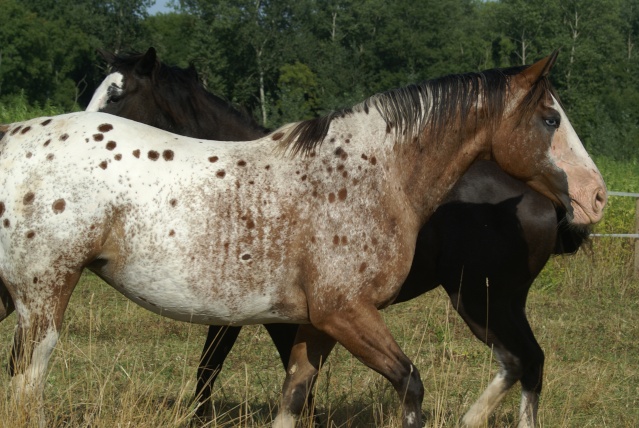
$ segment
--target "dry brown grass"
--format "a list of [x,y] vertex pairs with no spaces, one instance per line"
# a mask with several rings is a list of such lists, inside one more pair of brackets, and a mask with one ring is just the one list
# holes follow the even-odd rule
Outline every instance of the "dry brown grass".
[[[175,322],[155,315],[135,306],[92,275],[85,275],[75,292],[67,313],[61,338],[51,360],[45,391],[45,410],[50,427],[188,427],[196,369],[206,327]],[[575,257],[553,258],[531,291],[528,308],[532,325],[547,357],[544,388],[539,415],[541,427],[639,427],[639,283],[632,275],[630,242],[601,238]],[[427,427],[452,427],[493,377],[496,369],[488,348],[474,339],[449,304],[444,292],[437,290],[409,303],[389,308],[383,313],[398,342],[420,369],[426,390],[423,410]],[[211,426],[266,427],[274,415],[284,373],[275,350],[263,327],[245,327],[218,381],[215,391],[217,418]],[[338,346],[323,369],[315,391],[320,418],[328,427],[399,426],[398,401],[390,385]],[[11,398],[10,379],[5,372],[0,377],[5,399],[0,401],[0,427],[28,426],[30,406],[26,414],[18,409]],[[490,427],[514,426],[517,418],[519,391],[516,386],[490,421]],[[4,362],[8,359],[15,315],[0,325],[0,337],[5,345]]]

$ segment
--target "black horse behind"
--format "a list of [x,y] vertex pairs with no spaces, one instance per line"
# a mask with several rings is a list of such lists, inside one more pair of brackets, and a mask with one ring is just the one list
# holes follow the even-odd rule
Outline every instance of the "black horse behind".
[[[395,303],[407,301],[441,285],[450,297],[452,304],[477,338],[492,348],[501,368],[492,385],[495,392],[485,391],[486,414],[490,414],[503,394],[518,380],[522,385],[522,402],[520,419],[534,422],[542,383],[544,353],[535,338],[525,314],[526,298],[531,285],[552,254],[574,253],[587,238],[589,231],[569,228],[565,225],[563,213],[557,211],[552,202],[506,174],[491,162],[481,161],[475,163],[456,185],[448,197],[420,232],[411,270]],[[113,70],[124,75],[124,81],[101,110],[192,137],[221,140],[251,140],[265,135],[266,131],[246,116],[239,113],[226,102],[206,91],[200,83],[194,70],[167,66],[157,60],[155,52],[151,47],[145,54],[121,55],[102,54]],[[207,419],[212,415],[211,389],[242,327],[210,326],[198,371],[196,395],[199,405],[196,411],[198,418]],[[265,325],[286,368],[297,329],[297,325],[272,324]]]

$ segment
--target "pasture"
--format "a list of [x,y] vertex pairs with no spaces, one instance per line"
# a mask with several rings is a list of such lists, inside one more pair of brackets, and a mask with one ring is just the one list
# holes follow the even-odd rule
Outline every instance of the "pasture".
[[[189,405],[195,386],[195,373],[206,328],[161,318],[134,305],[91,274],[85,273],[70,302],[60,340],[50,362],[45,392],[45,410],[51,427],[187,427],[193,410]],[[594,238],[590,246],[571,257],[553,257],[529,294],[528,312],[533,329],[547,356],[539,418],[541,427],[634,427],[639,425],[639,281],[633,278],[633,244],[630,240]],[[420,369],[426,390],[423,408],[427,427],[453,427],[494,375],[496,368],[488,349],[473,337],[449,303],[443,290],[436,290],[417,299],[385,310],[383,315],[401,346]],[[222,372],[214,390],[217,418],[210,426],[267,427],[275,413],[284,373],[271,341],[262,326],[244,329]],[[320,420],[330,427],[397,426],[400,422],[396,395],[388,383],[338,346],[323,368],[315,392]],[[639,191],[639,165],[600,159],[598,163],[611,190]],[[631,232],[634,226],[634,201],[612,197],[604,222],[598,226],[597,232]],[[24,416],[12,406],[9,375],[1,371],[0,427],[23,426]],[[513,426],[517,417],[519,397],[516,386],[491,419],[488,426]],[[15,314],[0,325],[1,361],[8,361]]]

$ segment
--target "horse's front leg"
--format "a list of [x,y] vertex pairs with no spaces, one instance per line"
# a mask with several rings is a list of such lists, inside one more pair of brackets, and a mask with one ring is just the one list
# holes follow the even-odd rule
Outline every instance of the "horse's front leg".
[[388,379],[396,390],[403,405],[403,428],[421,427],[421,407],[424,391],[418,370],[399,348],[375,307],[364,303],[357,303],[330,313],[318,313],[311,310],[311,320],[314,326],[301,326],[293,350],[283,391],[282,406],[274,424],[275,427],[294,427],[295,416],[301,412],[300,403],[304,403],[305,398],[317,372],[316,368],[320,360],[328,355],[326,348],[336,340],[363,363]]
[[[17,321],[11,358],[9,368],[14,396],[20,412],[30,421],[36,419],[40,427],[46,426],[42,400],[45,376],[49,360],[58,340],[61,323],[73,289],[80,277],[80,271],[67,276],[62,284],[53,285],[38,281],[37,286],[31,283],[17,285],[13,284],[7,284],[16,306]],[[29,421],[30,426],[34,423]]]
[[[494,355],[500,365],[500,370],[462,419],[462,425],[466,427],[483,427],[490,416],[516,382],[520,381],[522,386],[519,428],[534,428],[536,424],[537,412],[542,385],[544,361],[544,353],[535,338],[525,313],[525,295],[514,297],[507,296],[500,299],[492,298],[489,305],[485,296],[470,292],[459,294],[452,292],[450,297],[456,309],[475,335],[492,349]],[[477,284],[475,290],[484,286]],[[496,286],[491,290],[500,290]]]

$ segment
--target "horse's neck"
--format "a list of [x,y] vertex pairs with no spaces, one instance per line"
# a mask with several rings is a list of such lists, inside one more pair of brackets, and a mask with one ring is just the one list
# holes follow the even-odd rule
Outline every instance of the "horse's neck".
[[475,136],[459,141],[457,134],[448,132],[440,141],[430,141],[423,136],[420,142],[413,142],[398,145],[397,150],[399,154],[397,166],[403,185],[403,189],[421,224],[425,222],[444,199],[458,180],[476,159],[487,157],[490,149],[488,142]]
[[[204,116],[205,119],[200,121],[204,132],[206,133],[205,138],[226,141],[235,141],[254,140],[263,137],[268,132],[250,118],[235,109],[229,104],[211,94],[209,98],[208,113],[202,111],[196,112],[200,116]],[[208,120],[213,116],[217,120]]]

